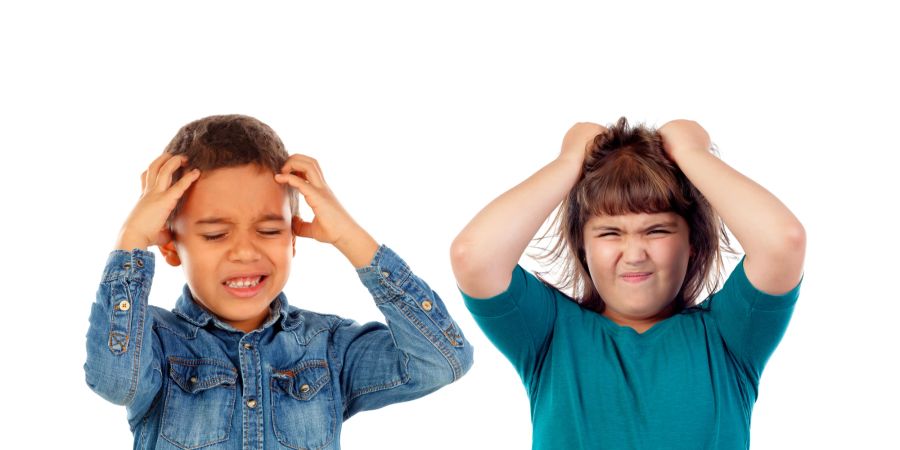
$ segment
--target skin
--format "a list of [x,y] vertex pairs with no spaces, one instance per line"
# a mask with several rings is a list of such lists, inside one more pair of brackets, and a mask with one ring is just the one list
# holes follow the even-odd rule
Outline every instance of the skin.
[[[378,248],[377,242],[346,212],[325,182],[317,162],[308,156],[292,155],[277,175],[253,165],[216,169],[202,175],[195,169],[173,184],[172,173],[187,162],[185,157],[163,153],[142,175],[142,194],[122,228],[116,246],[119,250],[144,249],[156,245],[170,265],[183,266],[192,295],[198,303],[238,330],[249,332],[259,327],[267,317],[269,305],[286,284],[297,235],[333,245],[356,267],[363,267],[369,264]],[[291,214],[285,185],[296,188],[313,211],[314,219],[308,223]],[[265,276],[253,295],[237,295],[223,283],[239,276]],[[182,195],[186,199],[173,224],[174,234],[167,229],[166,220]]]
[[[686,120],[673,120],[659,129],[667,155],[707,199],[732,232],[746,253],[744,265],[748,278],[757,289],[772,294],[783,294],[796,286],[802,275],[806,241],[804,228],[790,210],[768,191],[721,161],[709,151],[711,144],[708,134],[698,123]],[[559,156],[530,177],[491,202],[471,220],[455,239],[451,247],[451,262],[459,288],[474,298],[488,298],[502,293],[509,284],[512,271],[530,241],[549,215],[576,183],[583,165],[588,143],[607,129],[597,124],[577,123],[565,134]],[[592,253],[591,274],[608,281],[627,270],[654,272],[657,280],[631,291],[593,279],[599,292],[609,296],[613,304],[607,316],[616,323],[643,332],[671,315],[668,306],[677,291],[671,291],[691,251],[680,243],[666,244],[662,250],[648,236],[638,237],[645,218],[627,216],[614,218],[624,231],[617,252],[608,250],[605,243],[590,242],[584,249]]]
[[653,214],[637,214],[596,216],[588,221],[584,229],[585,254],[589,272],[596,288],[605,304],[603,315],[620,325],[628,326],[640,332],[646,331],[656,323],[672,315],[672,302],[684,282],[690,255],[689,228],[682,216],[669,212]]

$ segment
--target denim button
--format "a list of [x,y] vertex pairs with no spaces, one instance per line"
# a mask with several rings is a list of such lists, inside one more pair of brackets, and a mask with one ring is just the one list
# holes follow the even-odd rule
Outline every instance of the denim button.
[[382,275],[386,278],[390,277],[390,272],[386,271],[381,271]]
[[244,343],[243,346],[243,348],[248,350],[252,349],[252,344],[248,343]]
[[421,302],[421,305],[422,309],[426,311],[426,312],[431,310],[432,308],[432,302],[428,300],[425,300]]
[[309,391],[310,389],[309,385],[307,384],[303,384],[300,388],[300,392],[303,393],[305,393]]
[[130,302],[126,300],[123,300],[118,303],[117,308],[118,309],[122,311],[126,311],[130,309]]
[[190,382],[193,384],[197,383],[198,380],[196,376],[192,376],[191,378],[190,376]]
[[256,400],[251,398],[252,399],[247,400],[246,405],[251,409],[256,407],[257,406],[257,402]]
[[140,268],[144,267],[142,266],[144,265],[142,260],[138,259],[136,261],[136,265]]
[[126,270],[131,268],[131,264],[127,262],[123,264],[123,268],[126,269]]

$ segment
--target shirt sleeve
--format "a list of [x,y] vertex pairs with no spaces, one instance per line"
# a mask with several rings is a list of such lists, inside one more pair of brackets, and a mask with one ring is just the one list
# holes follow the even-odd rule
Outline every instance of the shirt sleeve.
[[474,298],[461,291],[465,304],[484,333],[497,348],[512,364],[526,386],[530,386],[543,362],[552,334],[557,315],[556,304],[563,295],[556,289],[544,283],[523,268],[517,265],[512,274],[510,283],[506,291],[493,297],[485,299]]
[[161,386],[160,352],[161,348],[157,337],[152,331],[152,315],[149,310],[148,299],[154,272],[154,256],[151,252],[137,249],[130,252],[118,250],[112,252],[109,257],[91,311],[86,339],[87,358],[84,367],[87,383],[91,389],[110,402],[127,406],[130,417],[141,414],[149,408]]
[[784,335],[799,295],[800,282],[790,291],[782,295],[771,295],[759,290],[751,284],[744,270],[744,258],[733,271],[722,288],[705,302],[712,317],[717,323],[726,347],[754,382],[757,383],[766,363]]
[[375,322],[360,325],[350,320],[343,321],[335,333],[343,355],[342,362],[341,383],[345,400],[344,417],[348,418],[359,411],[375,409],[390,404],[418,398],[458,379],[470,368],[473,362],[473,349],[449,313],[440,297],[423,280],[416,276],[398,255],[385,246],[381,246],[368,267],[358,269],[358,274],[384,316],[386,324]]

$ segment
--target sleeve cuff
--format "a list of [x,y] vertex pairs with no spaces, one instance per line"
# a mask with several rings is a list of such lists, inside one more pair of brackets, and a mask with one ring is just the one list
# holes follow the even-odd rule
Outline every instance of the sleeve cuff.
[[530,275],[518,264],[513,270],[511,277],[510,283],[505,291],[492,297],[486,298],[478,298],[470,296],[460,289],[465,305],[472,315],[483,317],[496,317],[504,315],[518,306],[518,300],[526,282],[526,278]]
[[758,289],[753,285],[747,277],[744,268],[745,256],[735,268],[728,282],[732,282],[737,284],[738,289],[742,296],[750,301],[751,308],[757,310],[776,311],[793,307],[799,297],[799,292],[802,280],[791,290],[786,293],[779,295],[775,295],[769,294]]
[[108,257],[103,273],[102,282],[118,279],[135,279],[153,275],[155,268],[155,256],[152,252],[136,248],[130,251],[118,250],[113,250]]

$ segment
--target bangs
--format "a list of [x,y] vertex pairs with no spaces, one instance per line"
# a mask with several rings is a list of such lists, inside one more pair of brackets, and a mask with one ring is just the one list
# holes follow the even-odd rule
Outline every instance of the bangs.
[[689,202],[682,193],[682,185],[676,172],[666,165],[648,158],[642,157],[633,152],[621,151],[609,156],[600,166],[590,172],[582,181],[578,194],[577,204],[581,206],[581,217],[601,215],[616,215],[640,213],[652,214],[671,211],[683,214]]

